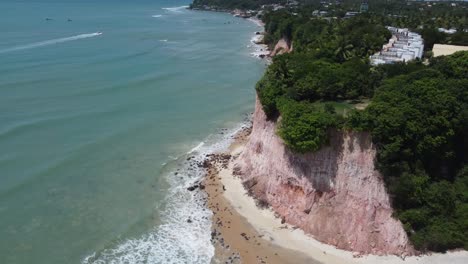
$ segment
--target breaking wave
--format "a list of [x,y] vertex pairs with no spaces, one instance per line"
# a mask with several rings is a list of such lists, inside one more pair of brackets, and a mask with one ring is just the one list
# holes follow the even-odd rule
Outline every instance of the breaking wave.
[[214,254],[214,248],[211,242],[211,222],[212,212],[206,208],[206,193],[198,191],[190,192],[186,189],[199,181],[204,175],[204,169],[199,166],[209,154],[226,149],[232,141],[233,136],[247,124],[243,124],[223,135],[212,135],[185,154],[166,163],[163,175],[171,186],[165,201],[166,205],[161,213],[161,224],[146,234],[138,238],[126,240],[111,248],[91,254],[82,261],[83,264],[102,264],[106,263],[117,264],[124,263],[128,264],[145,263],[167,263],[180,264],[184,263],[209,264]]

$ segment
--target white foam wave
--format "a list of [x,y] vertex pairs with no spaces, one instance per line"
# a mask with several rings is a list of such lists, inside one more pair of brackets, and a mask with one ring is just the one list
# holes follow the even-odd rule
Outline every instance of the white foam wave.
[[172,7],[164,8],[161,9],[166,10],[171,12],[175,12],[179,13],[188,8],[190,6],[180,6],[176,7]]
[[251,38],[251,42],[255,44],[261,41],[263,41],[264,36],[260,34],[261,35],[255,35]]
[[159,18],[163,16],[161,15],[154,15],[151,17],[155,18]]
[[[189,263],[209,263],[214,254],[214,249],[210,241],[211,212],[207,210],[203,211],[204,208],[197,202],[197,194],[188,193],[185,186],[180,187],[185,187],[183,190],[177,189],[171,193],[171,201],[166,210],[163,224],[148,234],[140,238],[125,241],[114,248],[106,250],[101,253],[94,253],[85,259],[82,263],[92,263],[96,264],[113,263],[126,263],[130,264],[143,263],[172,263],[176,264]],[[187,219],[191,219],[193,223],[187,223]]]
[[196,146],[193,148],[188,152],[186,153],[188,154],[192,153],[200,149],[205,143],[203,141],[201,142]]
[[251,39],[251,45],[249,45],[250,49],[251,47],[253,51],[250,53],[252,56],[260,58],[269,54],[268,46],[264,44],[256,44],[263,40],[264,36],[262,35],[254,35]]
[[[166,198],[167,204],[160,214],[162,223],[153,230],[139,238],[131,239],[121,242],[115,247],[91,254],[83,260],[82,264],[126,263],[130,264],[143,263],[169,263],[180,264],[184,263],[205,264],[211,263],[211,259],[214,255],[214,248],[211,242],[211,220],[212,212],[203,204],[207,195],[203,192],[189,192],[185,190],[204,176],[204,169],[187,162],[187,155],[191,157],[190,162],[202,162],[208,154],[226,149],[231,144],[233,136],[247,124],[242,124],[222,136],[211,135],[185,155],[180,157],[175,161],[184,164],[165,175],[171,187],[169,193]],[[186,223],[189,218],[192,223]],[[177,176],[174,175],[177,170]]]
[[162,42],[168,42],[168,40],[166,39],[162,39],[158,41]]
[[44,41],[34,43],[21,46],[14,47],[1,50],[0,49],[0,54],[2,53],[6,53],[10,52],[23,50],[35,48],[45,46],[57,44],[65,42],[83,39],[94,37],[102,35],[102,32],[96,32],[94,33],[82,34],[70,37],[61,38]]

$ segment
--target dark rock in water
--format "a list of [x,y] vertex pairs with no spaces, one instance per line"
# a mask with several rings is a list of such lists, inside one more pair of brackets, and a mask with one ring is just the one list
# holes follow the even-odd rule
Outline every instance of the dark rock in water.
[[231,157],[231,155],[229,154],[224,154],[220,155],[220,158],[225,160],[229,160]]
[[211,165],[210,164],[209,160],[205,160],[202,165],[203,168],[207,168]]
[[260,199],[256,200],[256,203],[257,207],[262,208],[268,208],[269,206],[269,204],[267,200],[263,199]]
[[192,220],[191,219],[187,219],[188,224],[189,223],[192,223]]
[[260,54],[259,57],[263,59],[264,58],[267,56],[264,54]]
[[202,184],[199,184],[199,188],[202,190],[206,189],[204,188],[206,187]]
[[260,35],[261,33],[257,31],[258,32],[255,32],[256,35]]
[[194,185],[187,188],[188,191],[193,191],[199,187],[198,185]]

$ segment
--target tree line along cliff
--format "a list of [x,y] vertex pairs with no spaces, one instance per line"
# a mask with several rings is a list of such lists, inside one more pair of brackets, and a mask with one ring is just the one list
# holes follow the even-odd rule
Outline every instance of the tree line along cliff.
[[317,151],[329,142],[329,130],[369,131],[377,150],[376,168],[383,174],[395,211],[395,216],[402,222],[407,233],[415,247],[420,250],[444,251],[455,248],[468,248],[468,52],[459,52],[451,56],[432,58],[427,65],[419,61],[403,64],[382,65],[377,67],[369,65],[368,56],[380,49],[390,36],[383,23],[387,19],[375,14],[366,14],[347,19],[318,19],[298,13],[294,14],[283,10],[264,14],[266,41],[272,44],[279,39],[285,39],[294,45],[294,52],[275,57],[256,87],[257,92],[264,111],[269,119],[278,121],[277,132],[291,150],[301,153]]

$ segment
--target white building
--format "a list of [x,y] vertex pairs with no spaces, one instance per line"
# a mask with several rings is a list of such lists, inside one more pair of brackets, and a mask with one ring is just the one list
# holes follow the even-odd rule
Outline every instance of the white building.
[[375,65],[382,64],[388,64],[398,62],[405,62],[413,60],[417,58],[421,59],[423,55],[424,49],[424,43],[422,37],[418,34],[410,31],[406,28],[386,27],[392,32],[392,36],[387,44],[383,45],[382,50],[374,55],[370,56],[371,64]]
[[452,29],[438,28],[438,31],[441,32],[448,34],[453,34],[457,32],[457,30],[453,28]]

